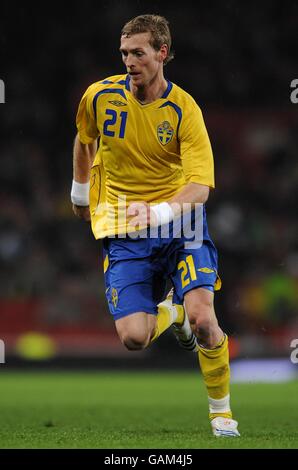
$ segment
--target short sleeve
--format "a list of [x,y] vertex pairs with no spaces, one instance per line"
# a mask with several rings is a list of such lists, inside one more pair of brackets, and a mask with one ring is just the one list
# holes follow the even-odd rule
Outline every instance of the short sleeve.
[[86,91],[81,100],[79,105],[77,114],[76,119],[76,123],[78,131],[80,141],[84,144],[90,144],[99,137],[99,131],[98,131],[93,108],[93,101],[96,91],[94,85],[91,85]]
[[197,183],[214,188],[215,186],[214,175],[214,165],[213,154],[209,138],[202,114],[201,110],[195,101],[189,101],[184,109],[179,135],[182,166],[186,182],[189,183]]

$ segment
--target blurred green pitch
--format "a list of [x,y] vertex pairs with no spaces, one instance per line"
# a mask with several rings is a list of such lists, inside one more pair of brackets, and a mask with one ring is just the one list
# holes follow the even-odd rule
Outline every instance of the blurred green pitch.
[[84,373],[64,372],[8,372],[1,369],[0,374],[0,388],[1,392],[0,409],[1,422],[0,431],[0,448],[82,448],[131,449],[136,448],[151,449],[166,448],[170,449],[213,448],[298,448],[298,382],[275,384],[232,384],[232,402],[235,418],[239,420],[239,427],[242,437],[238,439],[214,439],[211,433],[207,415],[207,399],[201,377],[197,373],[149,372],[145,373],[133,372],[104,372],[100,371]]

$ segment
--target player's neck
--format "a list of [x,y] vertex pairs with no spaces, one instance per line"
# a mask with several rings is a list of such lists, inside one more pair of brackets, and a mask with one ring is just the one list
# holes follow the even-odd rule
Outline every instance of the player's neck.
[[131,86],[131,91],[134,97],[142,104],[148,104],[162,97],[167,88],[168,84],[164,77],[162,76],[155,79],[149,84],[142,87]]

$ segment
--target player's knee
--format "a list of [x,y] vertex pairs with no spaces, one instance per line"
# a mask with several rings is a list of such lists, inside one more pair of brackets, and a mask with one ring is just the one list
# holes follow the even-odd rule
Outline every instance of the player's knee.
[[122,343],[128,350],[135,351],[144,349],[150,344],[150,340],[152,336],[152,332],[155,327],[155,316],[147,314],[143,312],[136,312],[136,314],[132,314],[124,317],[116,321],[116,326],[117,332]]
[[208,304],[197,301],[198,302],[193,302],[192,304],[187,307],[187,310],[189,318],[191,324],[195,324],[198,322],[204,322],[213,315],[213,304]]
[[193,329],[198,336],[201,333],[208,334],[217,324],[217,320],[214,312],[213,303],[207,303],[197,302],[192,304],[192,305],[188,312],[189,319]]
[[203,312],[195,318],[194,324],[194,328],[197,335],[199,336],[203,333],[204,335],[208,335],[211,332],[215,325],[215,321],[213,317],[207,312]]
[[121,336],[121,340],[123,344],[128,350],[133,351],[142,350],[146,348],[148,346],[150,338],[148,334],[144,333],[139,333],[135,334],[129,333],[125,333]]
[[190,323],[194,325],[198,323],[208,323],[210,319],[214,316],[213,295],[210,291],[203,289],[198,289],[200,290],[190,292],[186,299],[186,307],[189,317]]

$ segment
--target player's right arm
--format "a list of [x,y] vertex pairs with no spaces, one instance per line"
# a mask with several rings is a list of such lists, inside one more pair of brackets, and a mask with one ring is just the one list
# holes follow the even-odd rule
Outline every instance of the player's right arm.
[[93,103],[94,96],[97,90],[96,84],[93,84],[87,89],[80,102],[76,118],[76,123],[78,132],[75,138],[73,152],[73,179],[71,195],[74,214],[86,221],[90,221],[89,200],[89,195],[90,173],[91,169],[97,149],[97,141],[99,134],[97,127],[96,118],[94,114]]
[[89,200],[89,189],[90,173],[91,169],[97,149],[97,142],[96,140],[88,144],[85,144],[80,141],[79,134],[75,138],[73,152],[73,188],[76,187],[78,200],[76,200],[72,190],[73,210],[74,214],[85,221],[90,221]]

